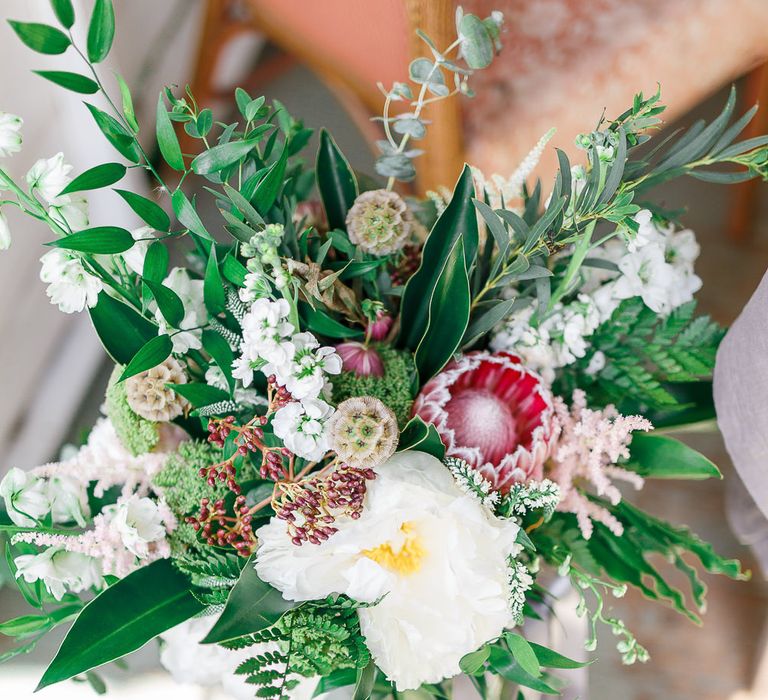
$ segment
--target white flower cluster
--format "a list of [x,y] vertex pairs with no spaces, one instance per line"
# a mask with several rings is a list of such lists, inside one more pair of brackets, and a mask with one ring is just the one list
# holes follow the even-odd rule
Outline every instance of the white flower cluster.
[[239,296],[244,303],[251,303],[260,298],[266,298],[270,295],[273,284],[279,289],[284,288],[289,282],[290,278],[287,272],[282,266],[278,252],[278,248],[284,234],[284,227],[280,224],[269,224],[262,230],[253,235],[249,242],[240,244],[240,254],[247,259],[247,266],[248,272],[245,278],[244,287],[239,290]]
[[46,292],[52,303],[58,306],[63,313],[74,313],[82,311],[87,307],[94,307],[98,300],[98,295],[103,288],[103,283],[99,278],[89,273],[85,268],[79,255],[75,252],[54,248],[40,258],[41,264],[40,279],[48,285]]
[[533,579],[527,567],[522,563],[510,557],[508,564],[509,603],[513,621],[517,625],[522,624],[524,619],[524,608],[526,600],[526,593],[533,585]]
[[596,251],[597,255],[617,265],[619,274],[602,271],[592,274],[586,283],[600,312],[601,321],[607,319],[622,300],[640,296],[647,307],[657,313],[667,315],[676,308],[692,300],[694,293],[702,287],[702,281],[694,272],[694,264],[700,252],[694,232],[688,229],[676,231],[673,225],[662,229],[655,223],[649,210],[642,210],[633,217],[638,226],[638,231],[627,244],[615,239]]
[[585,355],[588,348],[587,338],[594,332],[601,320],[597,307],[589,296],[580,293],[577,299],[566,305],[558,304],[551,315],[535,327],[531,325],[531,319],[535,311],[533,304],[512,314],[498,327],[490,342],[491,348],[496,351],[509,351],[519,356],[526,367],[538,372],[547,383],[551,383],[555,377],[555,370],[573,363]]
[[499,499],[499,493],[495,491],[492,484],[482,476],[480,472],[472,467],[464,460],[452,457],[448,457],[443,461],[450,471],[460,489],[464,492],[474,496],[479,500],[481,504],[493,510]]
[[55,524],[76,522],[80,527],[85,527],[85,520],[90,514],[86,492],[79,480],[69,475],[58,475],[49,479],[44,479],[18,468],[12,468],[0,482],[0,496],[4,501],[6,511],[12,522],[20,527],[33,527],[36,523],[50,513]]
[[334,410],[322,397],[327,397],[330,387],[327,376],[341,373],[342,360],[332,347],[322,347],[311,333],[296,333],[293,324],[289,322],[290,306],[286,300],[272,301],[263,297],[256,300],[241,321],[243,336],[240,357],[235,361],[233,375],[247,387],[253,383],[254,371],[260,371],[267,376],[273,376],[277,384],[290,393],[293,401],[277,411],[272,423],[274,432],[294,454],[309,460],[318,460],[329,449],[325,425]]
[[561,499],[561,492],[559,486],[548,478],[538,482],[532,481],[525,483],[515,483],[505,497],[505,502],[514,514],[522,516],[532,511],[538,510],[543,511],[543,516],[548,519],[554,512]]
[[[23,125],[23,119],[14,115],[0,111],[0,158],[8,157],[20,151],[22,143],[21,129]],[[11,243],[11,232],[4,214],[0,211],[0,250],[4,250],[9,248]]]
[[88,227],[88,205],[86,197],[81,193],[61,195],[61,191],[72,181],[71,173],[74,167],[65,162],[63,153],[59,153],[51,158],[38,160],[27,173],[26,179],[32,195],[40,197],[49,206],[48,215],[63,229],[72,232]]

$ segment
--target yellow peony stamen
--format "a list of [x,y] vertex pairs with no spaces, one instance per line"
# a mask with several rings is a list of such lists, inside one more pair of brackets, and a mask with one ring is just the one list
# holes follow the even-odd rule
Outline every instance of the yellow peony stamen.
[[384,543],[374,548],[363,550],[361,554],[376,562],[383,567],[393,572],[404,575],[409,575],[418,571],[421,567],[422,561],[426,553],[418,536],[413,534],[415,529],[411,523],[406,522],[401,525],[401,531],[407,535],[405,541],[398,551],[393,550],[391,543]]

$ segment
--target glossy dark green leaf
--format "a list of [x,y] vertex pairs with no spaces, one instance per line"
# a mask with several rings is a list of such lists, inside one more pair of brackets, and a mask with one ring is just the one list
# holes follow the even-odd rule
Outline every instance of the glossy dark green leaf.
[[63,54],[71,44],[70,40],[65,33],[55,27],[38,23],[28,23],[9,20],[9,24],[24,44],[36,52],[51,55]]
[[202,343],[205,350],[213,359],[223,373],[229,387],[230,391],[234,391],[234,380],[232,374],[232,365],[234,358],[234,354],[228,343],[221,334],[214,331],[205,329],[202,335]]
[[156,113],[156,133],[158,146],[163,157],[170,167],[178,171],[183,171],[185,168],[184,160],[178,138],[166,108],[162,93],[159,95]]
[[406,425],[401,434],[397,450],[400,451],[411,450],[425,452],[441,460],[445,457],[445,447],[434,425],[425,423],[419,416],[414,416]]
[[320,309],[314,309],[307,305],[302,305],[300,311],[301,316],[310,331],[329,338],[340,339],[362,339],[364,336],[362,329],[353,329],[336,320]]
[[171,385],[175,392],[187,399],[194,408],[197,408],[229,400],[229,396],[227,392],[221,389],[200,383],[186,383],[188,384]]
[[558,691],[553,688],[541,679],[531,675],[524,670],[509,651],[503,648],[499,645],[492,645],[489,660],[489,664],[494,671],[505,679],[524,687],[530,688],[544,694],[553,695],[559,695]]
[[132,135],[112,116],[92,105],[86,103],[86,105],[104,136],[115,149],[128,160],[133,163],[139,163],[141,159],[141,154]]
[[531,642],[528,643],[536,655],[540,666],[547,668],[566,669],[578,669],[590,665],[592,661],[584,662],[579,662],[564,656],[553,650],[541,645]]
[[57,18],[64,27],[68,29],[73,26],[75,19],[74,9],[71,0],[51,0],[52,7]]
[[474,194],[474,186],[470,168],[466,165],[456,185],[450,204],[435,224],[425,243],[422,255],[422,264],[405,287],[401,309],[401,331],[399,343],[403,346],[415,351],[425,334],[429,319],[429,308],[425,301],[431,298],[440,275],[457,240],[462,238],[465,261],[465,269],[470,269],[477,253],[478,237],[476,211],[472,201]]
[[117,163],[108,163],[96,166],[84,172],[67,185],[59,194],[64,195],[76,192],[98,189],[109,186],[119,181],[125,176],[126,168],[124,165]]
[[288,150],[284,147],[279,159],[271,165],[257,186],[253,195],[250,199],[254,207],[262,216],[266,216],[276,199],[284,183],[286,169],[288,156]]
[[320,143],[317,155],[316,172],[317,184],[329,224],[330,229],[344,229],[347,214],[359,193],[357,180],[351,167],[332,137],[324,128],[320,134]]
[[166,212],[155,202],[142,196],[126,190],[115,189],[115,192],[120,195],[136,214],[153,229],[163,232],[168,232],[170,229],[170,218]]
[[95,81],[85,76],[76,73],[61,71],[49,71],[40,70],[32,72],[64,88],[80,94],[94,94],[99,91],[99,86]]
[[134,244],[134,240],[130,232],[122,228],[106,226],[86,229],[45,244],[48,246],[94,254],[117,254],[129,250]]
[[626,467],[645,477],[668,479],[687,479],[698,480],[723,477],[716,465],[703,455],[679,440],[666,435],[651,433],[635,433],[630,448],[630,458]]
[[217,643],[231,640],[258,632],[276,623],[284,613],[294,607],[295,603],[285,600],[279,591],[261,580],[256,573],[252,557],[242,570],[239,580],[230,593],[224,610],[216,623],[206,637],[202,640],[203,644]]
[[163,317],[172,328],[178,329],[185,316],[184,304],[176,292],[161,283],[156,282],[150,279],[144,279],[144,283],[151,293],[154,298]]
[[205,227],[195,209],[194,205],[191,203],[182,190],[176,190],[172,196],[172,203],[174,211],[180,223],[191,232],[209,241],[214,240]]
[[213,316],[223,311],[226,305],[226,295],[220,273],[217,260],[216,247],[212,245],[206,268],[204,282],[204,302],[207,309]]
[[144,260],[142,275],[144,279],[160,284],[167,275],[169,260],[169,253],[167,247],[160,241],[155,241],[149,245]]
[[377,669],[372,659],[364,668],[358,669],[355,686],[352,696],[352,700],[369,700],[373,692],[377,673]]
[[429,314],[427,327],[415,353],[415,360],[421,381],[425,382],[440,371],[459,348],[468,326],[471,303],[470,289],[463,248],[463,241],[460,237],[455,243],[440,273],[431,296],[426,304]]
[[225,278],[230,282],[236,286],[241,287],[245,287],[245,278],[247,274],[247,269],[235,257],[230,254],[227,254],[222,263],[221,271]]
[[156,336],[159,328],[125,303],[116,300],[102,291],[98,296],[98,301],[95,307],[89,309],[89,313],[97,333],[107,352],[117,364],[126,365],[148,340]]
[[200,612],[203,606],[192,595],[188,579],[176,570],[170,560],[163,559],[142,567],[104,590],[83,609],[62,643],[55,657],[45,672],[38,686],[38,690],[73,677],[135,651],[160,634]]
[[167,335],[164,334],[156,336],[147,342],[133,357],[128,363],[120,377],[119,382],[140,373],[153,368],[165,361],[171,355],[173,348],[172,339]]
[[87,52],[89,60],[93,63],[100,63],[106,58],[110,51],[113,43],[115,32],[115,18],[112,0],[96,0],[88,31],[87,42]]
[[321,677],[313,693],[312,698],[315,698],[328,692],[335,689],[355,685],[357,680],[357,671],[353,668],[339,669],[326,676]]
[[250,226],[259,229],[264,226],[265,223],[263,218],[259,213],[243,195],[226,183],[223,185],[226,195],[239,211]]
[[119,73],[115,73],[115,77],[118,83],[121,95],[122,103],[123,113],[127,122],[134,132],[139,132],[139,127],[135,112],[132,95],[129,87],[124,79]]
[[247,141],[236,141],[215,146],[198,155],[191,163],[191,167],[194,172],[198,174],[205,174],[217,172],[236,163],[246,156],[251,152],[257,143],[257,140],[249,140]]

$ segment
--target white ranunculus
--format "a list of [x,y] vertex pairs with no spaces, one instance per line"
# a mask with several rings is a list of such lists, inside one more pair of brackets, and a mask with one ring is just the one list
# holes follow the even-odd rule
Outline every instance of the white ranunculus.
[[144,226],[130,232],[136,243],[128,250],[122,253],[121,256],[129,268],[138,275],[143,275],[144,263],[147,251],[153,241],[145,239],[155,238],[155,232],[152,228]]
[[61,249],[55,248],[40,258],[42,265],[39,279],[48,284],[46,292],[52,303],[58,305],[59,309],[66,313],[81,312],[86,306],[91,307],[96,306],[99,292],[104,288],[101,280],[87,272],[77,254]]
[[311,461],[320,460],[329,448],[329,443],[325,425],[333,412],[333,408],[325,402],[319,399],[306,399],[302,402],[292,402],[281,408],[275,414],[272,422],[273,434],[283,441],[284,445],[296,455]]
[[518,554],[518,525],[498,519],[473,496],[463,493],[440,460],[424,453],[408,451],[397,454],[377,470],[377,478],[369,483],[362,515],[358,520],[346,517],[335,520],[336,533],[320,545],[295,546],[287,532],[285,522],[275,518],[258,530],[259,545],[255,567],[260,578],[279,589],[287,600],[298,601],[321,599],[331,594],[345,594],[359,601],[378,604],[358,610],[362,633],[377,665],[400,690],[415,689],[423,683],[435,683],[460,673],[459,659],[497,637],[514,622],[509,603],[508,557]]
[[4,158],[20,151],[22,143],[21,129],[23,125],[23,120],[19,117],[12,114],[0,111],[0,158]]
[[33,527],[35,523],[50,512],[51,508],[50,501],[46,493],[46,482],[18,468],[11,468],[0,483],[0,496],[4,501],[6,510],[12,522],[20,527]]
[[50,204],[55,204],[60,193],[71,181],[71,174],[73,167],[65,162],[63,153],[59,153],[51,158],[38,160],[28,172],[26,178],[30,189],[39,195]]
[[[202,326],[208,322],[208,316],[204,301],[203,291],[204,285],[203,280],[192,279],[185,268],[176,267],[172,269],[163,284],[173,290],[179,297],[183,304],[185,314],[177,330],[183,331],[171,335],[174,353],[183,354],[191,350],[196,350],[202,347]],[[159,334],[169,334],[170,328],[159,309],[154,313],[159,325]]]
[[23,555],[15,558],[14,563],[17,569],[16,577],[23,577],[27,584],[42,580],[48,592],[59,601],[68,590],[76,593],[96,587],[100,587],[103,579],[98,561],[92,557],[79,553],[69,552],[57,547],[52,547],[36,555]]
[[54,475],[47,479],[46,488],[46,493],[51,505],[52,518],[55,523],[66,523],[74,521],[81,527],[86,527],[86,518],[90,516],[87,492],[84,484],[79,480],[71,476],[63,475]]
[[0,213],[0,250],[7,250],[11,244],[11,232],[7,220],[1,210]]
[[140,497],[135,494],[127,498],[121,498],[115,505],[110,507],[108,512],[111,516],[110,527],[118,533],[125,547],[139,558],[147,558],[149,550],[149,544],[164,539],[166,531],[158,504],[150,498]]

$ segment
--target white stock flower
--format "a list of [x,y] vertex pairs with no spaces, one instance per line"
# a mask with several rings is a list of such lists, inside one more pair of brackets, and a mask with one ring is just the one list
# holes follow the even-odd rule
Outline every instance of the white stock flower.
[[285,299],[274,301],[264,298],[255,301],[241,323],[243,331],[243,343],[245,351],[253,359],[259,358],[268,363],[282,365],[289,361],[293,356],[295,348],[289,337],[296,330],[287,319],[290,313],[290,306]]
[[101,280],[87,272],[77,254],[61,249],[55,248],[41,257],[42,267],[40,273],[40,279],[48,285],[46,292],[52,303],[58,305],[59,309],[66,313],[81,312],[86,306],[91,307],[96,305],[99,292],[104,288]]
[[135,242],[133,246],[121,254],[121,256],[130,270],[139,275],[143,275],[144,263],[147,251],[153,241],[147,239],[155,238],[155,232],[152,228],[144,226],[130,232]]
[[319,399],[307,399],[302,402],[292,402],[281,408],[275,413],[272,423],[274,435],[281,439],[286,447],[298,456],[311,461],[315,461],[321,459],[329,449],[329,442],[325,424],[333,412],[333,408],[325,402]]
[[512,522],[498,519],[474,497],[461,491],[447,468],[437,459],[425,453],[407,451],[396,455],[377,469],[377,478],[369,483],[361,516],[357,520],[347,517],[337,519],[334,525],[339,531],[322,544],[298,547],[292,543],[284,522],[276,518],[256,532],[260,542],[255,565],[259,577],[277,588],[288,601],[320,600],[331,594],[345,594],[360,602],[377,603],[358,611],[362,633],[377,665],[400,691],[417,688],[423,683],[435,683],[460,673],[459,660],[498,636],[514,622],[511,610],[507,560],[520,550],[515,541],[520,528]]
[[74,521],[81,527],[86,527],[86,518],[90,516],[90,511],[86,487],[79,479],[68,475],[54,475],[47,479],[46,491],[51,507],[51,512],[54,523],[68,523]]
[[[164,284],[176,293],[183,303],[185,314],[177,330],[183,331],[171,335],[174,353],[183,354],[191,350],[196,350],[202,348],[202,331],[200,327],[208,322],[208,316],[204,301],[203,292],[204,284],[203,280],[192,279],[186,269],[175,266],[164,280]],[[154,313],[159,325],[159,334],[169,334],[170,328],[159,309]]]
[[114,505],[104,510],[111,516],[110,525],[111,529],[118,533],[125,547],[139,558],[147,558],[149,550],[149,544],[164,539],[166,532],[162,513],[157,502],[145,497],[140,497],[135,494],[127,498],[122,498]]
[[326,383],[326,374],[340,374],[342,367],[342,360],[333,347],[321,347],[317,339],[311,333],[305,332],[292,336],[291,341],[294,348],[294,354],[290,361],[280,365],[271,363],[266,365],[263,370],[266,375],[274,374],[279,384],[286,387],[295,400],[303,400],[309,398],[316,398],[321,395]]
[[0,250],[7,250],[11,244],[11,231],[5,216],[0,210]]
[[56,199],[55,203],[50,206],[49,210],[49,214],[53,220],[63,228],[75,232],[87,228],[89,223],[88,212],[88,202],[84,195],[80,194],[74,194],[70,195],[64,195]]
[[6,510],[12,522],[20,527],[31,527],[51,510],[51,504],[47,494],[45,481],[33,475],[18,468],[11,468],[0,483],[0,495],[4,501]]
[[42,580],[48,592],[59,601],[68,590],[76,593],[96,587],[100,587],[102,583],[102,577],[99,563],[92,557],[79,553],[66,551],[56,547],[51,547],[38,554],[32,555],[23,555],[15,558],[14,563],[17,569],[16,578],[23,577],[27,584]]
[[12,114],[0,111],[0,158],[4,158],[21,151],[22,142],[21,129],[23,125],[23,120],[19,117]]
[[70,175],[74,167],[64,161],[64,156],[61,152],[48,159],[39,159],[27,173],[26,179],[30,189],[40,196],[48,203],[55,203],[60,193],[72,180]]

